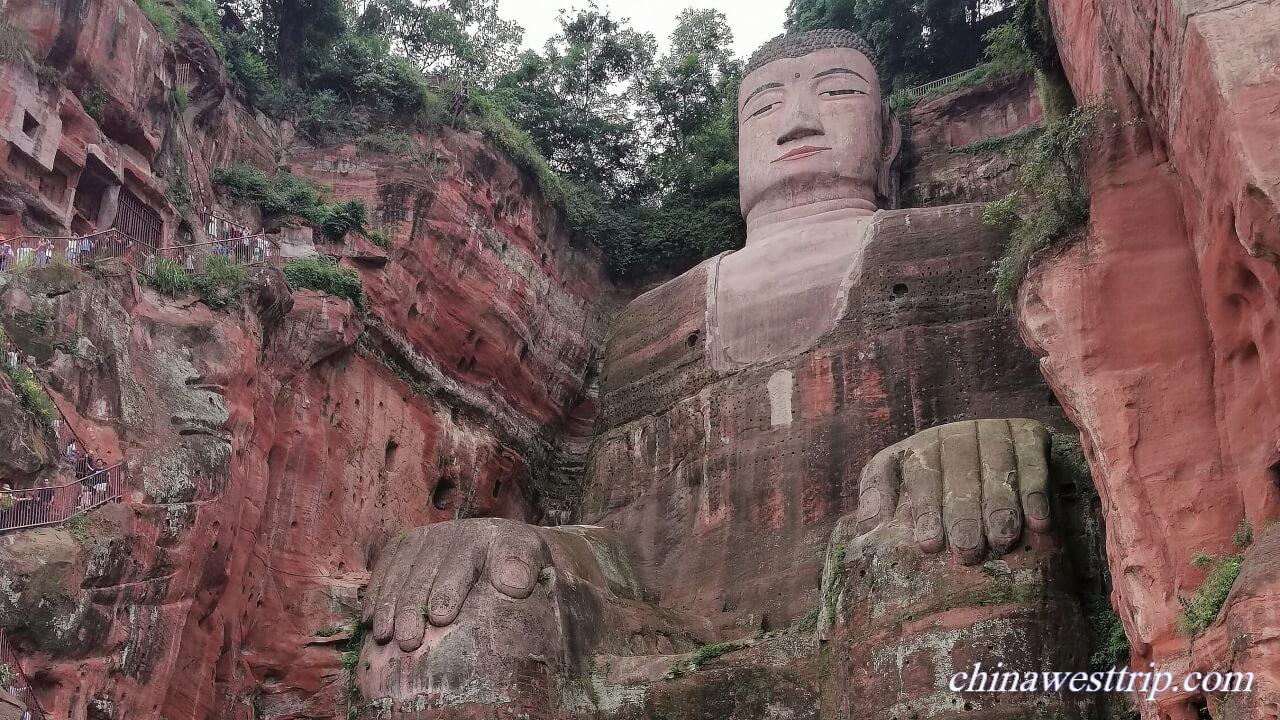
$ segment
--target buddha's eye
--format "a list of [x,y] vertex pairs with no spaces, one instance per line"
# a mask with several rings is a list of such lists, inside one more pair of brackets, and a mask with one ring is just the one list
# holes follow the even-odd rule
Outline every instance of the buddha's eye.
[[838,89],[821,92],[819,95],[833,97],[837,96],[858,95],[866,95],[864,91],[852,89]]
[[781,104],[781,102],[773,102],[761,107],[749,115],[745,120],[749,120],[765,113],[775,107]]

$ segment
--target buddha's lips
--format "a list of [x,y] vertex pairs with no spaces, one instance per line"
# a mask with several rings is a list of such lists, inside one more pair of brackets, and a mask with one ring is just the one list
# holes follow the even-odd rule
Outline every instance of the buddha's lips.
[[780,162],[798,159],[832,149],[829,147],[818,147],[806,145],[792,150],[772,162]]

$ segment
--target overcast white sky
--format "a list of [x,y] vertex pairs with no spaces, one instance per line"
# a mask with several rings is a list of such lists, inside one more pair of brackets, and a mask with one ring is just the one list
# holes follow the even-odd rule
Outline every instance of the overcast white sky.
[[[658,39],[660,50],[666,47],[668,37],[674,28],[676,16],[687,7],[718,9],[725,14],[734,34],[736,54],[744,58],[770,38],[782,32],[788,0],[595,0],[598,6],[611,12],[613,16],[630,18],[632,28],[651,33]],[[559,29],[556,19],[561,8],[587,6],[587,0],[499,0],[499,14],[504,18],[515,21],[525,29],[524,47],[540,50],[545,41]]]

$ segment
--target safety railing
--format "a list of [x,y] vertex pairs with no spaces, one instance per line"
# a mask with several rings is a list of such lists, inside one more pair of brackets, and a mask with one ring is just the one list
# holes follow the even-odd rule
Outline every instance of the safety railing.
[[275,264],[283,261],[280,246],[260,233],[255,235],[230,238],[208,242],[162,248],[157,251],[158,256],[168,258],[180,264],[190,272],[204,272],[211,257],[216,256],[235,263],[248,265],[257,264]]
[[0,243],[0,272],[9,271],[26,267],[43,267],[62,260],[70,265],[81,266],[110,258],[121,257],[132,258],[154,249],[148,244],[135,239],[120,230],[114,228],[82,236],[56,237],[33,235],[12,238]]
[[47,717],[34,694],[31,684],[24,671],[17,655],[4,632],[0,628],[0,667],[8,669],[3,673],[6,677],[0,678],[8,684],[3,688],[24,704],[31,720],[46,720]]
[[120,463],[95,472],[74,482],[55,487],[50,486],[19,490],[12,490],[0,494],[0,533],[28,528],[61,524],[75,516],[119,499],[123,496],[126,476],[124,463]]
[[953,83],[972,72],[975,68],[971,69],[929,82],[919,86],[911,88],[905,91],[906,96],[913,99],[919,98]]

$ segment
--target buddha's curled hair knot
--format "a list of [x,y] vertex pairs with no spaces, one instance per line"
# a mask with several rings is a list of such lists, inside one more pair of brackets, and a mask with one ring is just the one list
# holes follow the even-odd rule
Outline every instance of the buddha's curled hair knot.
[[770,62],[781,59],[801,57],[820,50],[834,48],[846,48],[856,50],[866,56],[879,71],[877,60],[873,49],[862,37],[851,31],[838,29],[818,29],[804,32],[780,35],[768,41],[752,55],[744,71],[744,76]]

